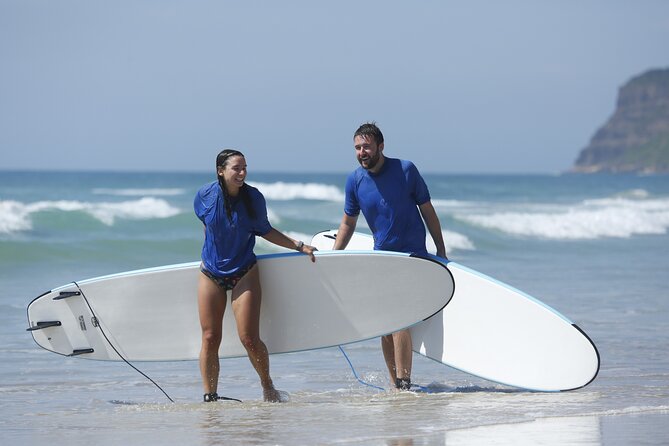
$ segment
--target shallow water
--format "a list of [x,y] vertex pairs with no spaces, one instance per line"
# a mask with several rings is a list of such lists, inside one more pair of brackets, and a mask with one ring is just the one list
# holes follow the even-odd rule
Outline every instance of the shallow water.
[[[669,241],[669,178],[624,176],[426,176],[453,260],[515,286],[560,311],[587,332],[599,350],[602,368],[594,382],[581,390],[562,393],[538,393],[509,388],[464,374],[415,354],[413,379],[433,393],[384,393],[357,382],[342,353],[337,348],[272,356],[272,374],[277,387],[290,393],[288,404],[263,404],[256,376],[246,358],[223,361],[220,392],[245,401],[203,405],[197,362],[135,363],[176,401],[173,405],[154,385],[127,365],[63,357],[38,349],[27,332],[26,306],[36,295],[71,281],[134,269],[196,260],[201,246],[201,228],[190,209],[193,193],[209,176],[192,174],[40,174],[0,172],[0,399],[0,431],[5,444],[89,443],[234,444],[381,444],[385,445],[456,444],[666,444],[669,437],[669,293],[667,285]],[[303,239],[320,230],[336,227],[341,216],[344,175],[307,176],[260,173],[254,178],[266,193],[273,225]],[[387,388],[388,383],[378,339],[343,347],[364,382]],[[269,245],[259,242],[257,253],[274,252]]]

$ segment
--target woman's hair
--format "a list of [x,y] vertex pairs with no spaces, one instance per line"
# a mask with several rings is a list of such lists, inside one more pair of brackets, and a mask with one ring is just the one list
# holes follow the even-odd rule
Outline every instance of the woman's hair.
[[[238,156],[244,157],[242,152],[232,149],[224,149],[217,155],[216,160],[217,179],[224,195],[224,202],[227,216],[230,222],[232,219],[232,204],[224,179],[218,176],[218,167],[224,168],[231,157]],[[253,207],[251,197],[248,191],[248,187],[246,183],[244,183],[239,192],[242,201],[251,219],[256,219],[256,213]]]

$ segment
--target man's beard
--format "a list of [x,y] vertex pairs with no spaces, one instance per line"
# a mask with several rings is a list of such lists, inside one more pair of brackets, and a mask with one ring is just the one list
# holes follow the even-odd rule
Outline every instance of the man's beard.
[[371,157],[370,157],[365,161],[366,165],[365,165],[361,159],[357,159],[362,167],[367,170],[373,169],[378,163],[380,161],[381,155],[380,151],[377,151],[375,155]]

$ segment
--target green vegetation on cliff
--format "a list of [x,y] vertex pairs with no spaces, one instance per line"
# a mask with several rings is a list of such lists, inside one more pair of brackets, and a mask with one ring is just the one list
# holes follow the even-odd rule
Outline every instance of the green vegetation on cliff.
[[649,71],[632,79],[620,89],[616,109],[612,117],[595,134],[587,147],[582,150],[572,171],[585,173],[596,172],[624,172],[669,173],[669,69],[658,69]]

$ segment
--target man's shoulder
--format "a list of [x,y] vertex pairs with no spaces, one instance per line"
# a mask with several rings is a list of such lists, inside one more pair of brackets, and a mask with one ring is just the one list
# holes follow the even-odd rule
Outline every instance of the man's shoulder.
[[385,171],[394,173],[394,175],[405,175],[417,172],[417,168],[413,162],[409,160],[394,158],[390,158],[386,157],[385,164],[386,162]]
[[408,166],[412,166],[414,165],[412,161],[404,159],[388,157],[386,156],[384,159],[384,163],[386,166],[398,168],[405,168]]
[[359,166],[348,175],[348,180],[351,181],[358,181],[363,177],[368,174],[366,170],[360,166]]
[[415,168],[415,164],[412,161],[404,159],[398,159],[397,161],[404,171],[409,170]]

